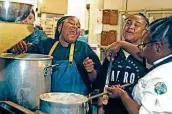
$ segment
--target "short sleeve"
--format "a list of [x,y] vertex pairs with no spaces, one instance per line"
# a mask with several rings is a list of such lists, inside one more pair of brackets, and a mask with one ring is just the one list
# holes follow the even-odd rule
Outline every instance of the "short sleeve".
[[[170,79],[168,78],[164,78],[162,74],[162,76],[163,78],[160,77],[154,78],[150,81],[147,84],[147,85],[144,90],[142,94],[143,94],[143,97],[141,101],[141,107],[139,111],[139,114],[172,114],[172,108],[170,104],[172,103],[172,82],[168,80]],[[169,74],[168,75],[169,77]]]

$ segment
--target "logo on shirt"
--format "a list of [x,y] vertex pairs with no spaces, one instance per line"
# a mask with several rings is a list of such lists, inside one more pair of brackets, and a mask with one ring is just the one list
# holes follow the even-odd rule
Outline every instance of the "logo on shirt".
[[122,60],[117,62],[113,64],[111,75],[110,81],[113,83],[123,84],[124,83],[131,83],[131,84],[135,83],[135,78],[139,79],[140,78],[139,73],[140,71],[138,65],[135,64],[132,60],[126,59],[124,60]]
[[165,94],[167,91],[167,87],[165,83],[163,82],[158,82],[155,86],[154,90],[155,92],[156,93],[160,95]]

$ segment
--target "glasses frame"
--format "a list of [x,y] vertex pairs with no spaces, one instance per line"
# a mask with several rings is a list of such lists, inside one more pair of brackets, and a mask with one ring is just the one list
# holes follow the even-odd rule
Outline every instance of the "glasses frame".
[[148,44],[150,44],[158,42],[159,41],[150,41],[146,43],[142,43],[136,46],[140,49],[142,49]]

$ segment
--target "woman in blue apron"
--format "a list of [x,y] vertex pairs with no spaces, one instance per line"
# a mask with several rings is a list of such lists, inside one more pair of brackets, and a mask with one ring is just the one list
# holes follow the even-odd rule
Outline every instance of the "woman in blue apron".
[[53,56],[53,64],[59,64],[59,66],[58,67],[53,69],[51,91],[56,92],[71,92],[80,94],[84,95],[88,95],[91,85],[95,80],[100,67],[100,62],[96,54],[95,53],[88,44],[84,42],[78,41],[77,40],[80,34],[80,24],[79,20],[75,17],[71,16],[65,16],[60,19],[57,23],[57,27],[55,37],[55,39],[48,38],[48,39],[39,42],[29,47],[28,50],[22,50],[31,53],[48,54]]
[[149,71],[144,77],[139,80],[133,91],[133,97],[133,101],[126,92],[119,86],[108,87],[107,90],[111,92],[110,97],[119,97],[130,114],[172,114],[172,110],[171,105],[169,105],[172,101],[172,83],[171,79],[172,69],[171,71],[172,65],[172,17],[166,17],[168,18],[164,18],[158,19],[150,24],[149,29],[144,36],[144,38],[143,43],[138,45],[138,48],[142,54],[145,59],[146,57],[146,59],[148,63],[153,65],[149,70]]

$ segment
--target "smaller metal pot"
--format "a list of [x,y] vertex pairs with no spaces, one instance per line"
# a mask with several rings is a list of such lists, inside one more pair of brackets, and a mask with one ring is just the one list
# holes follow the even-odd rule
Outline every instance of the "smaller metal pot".
[[89,109],[88,104],[88,98],[82,95],[77,94],[73,93],[47,93],[40,95],[40,110],[45,113],[48,114],[88,114]]

